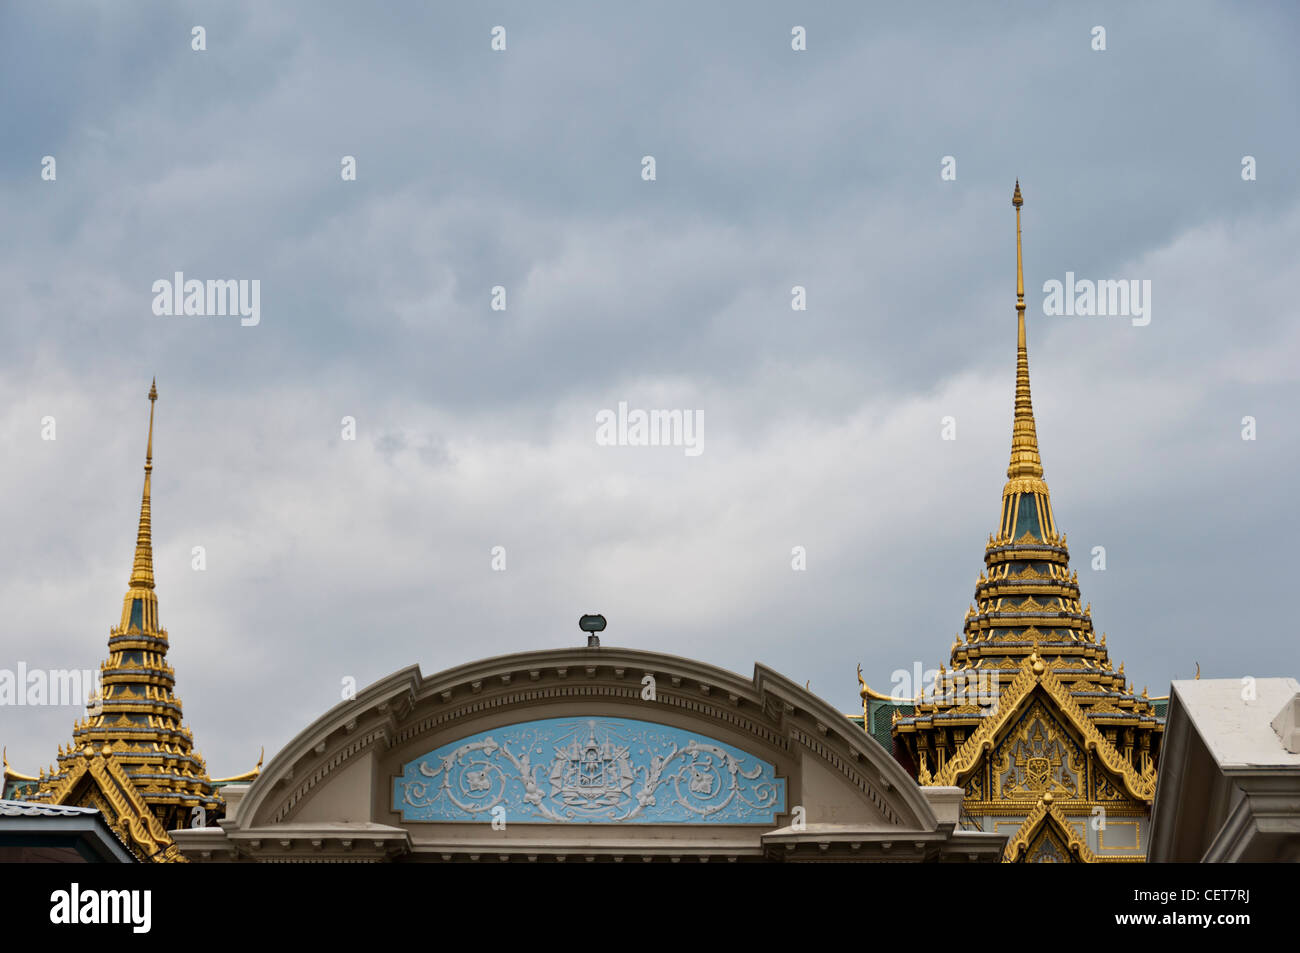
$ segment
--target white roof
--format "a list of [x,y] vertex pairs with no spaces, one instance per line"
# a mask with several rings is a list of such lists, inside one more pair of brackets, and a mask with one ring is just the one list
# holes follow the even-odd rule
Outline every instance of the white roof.
[[1176,693],[1181,707],[1196,729],[1212,756],[1221,768],[1300,767],[1300,754],[1288,752],[1271,723],[1293,697],[1300,692],[1300,684],[1293,678],[1256,678],[1254,682],[1254,699],[1243,698],[1245,684],[1242,679],[1213,679],[1174,681],[1171,692]]
[[99,813],[98,809],[64,805],[53,805],[5,799],[0,799],[0,816],[71,816],[94,815]]

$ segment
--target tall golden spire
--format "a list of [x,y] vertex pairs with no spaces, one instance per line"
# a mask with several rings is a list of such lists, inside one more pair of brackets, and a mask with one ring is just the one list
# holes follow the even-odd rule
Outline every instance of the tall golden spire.
[[1046,493],[1046,486],[1042,482],[1043,471],[1036,438],[1036,432],[1031,400],[1026,340],[1024,287],[1020,211],[1023,201],[1017,178],[1012,203],[1016,210],[1017,274],[1017,302],[1016,306],[1018,322],[1017,349],[1017,364],[1012,447],[1007,473],[1009,482],[1004,493],[1029,491]]
[[152,460],[152,438],[154,411],[157,394],[155,377],[148,395],[151,405],[148,441],[146,455],[144,483],[136,547],[132,572],[128,584],[131,589],[141,588],[153,591],[154,585],[151,539],[151,482]]
[[[143,860],[183,860],[165,832],[193,824],[196,808],[214,819],[224,810],[224,802],[212,786],[204,760],[194,747],[191,730],[184,725],[181,700],[175,694],[175,672],[166,659],[169,645],[168,632],[161,627],[153,567],[151,537],[152,434],[157,393],[155,381],[147,395],[151,403],[143,492],[134,560],[119,624],[109,629],[108,656],[100,668],[100,688],[92,698],[85,718],[75,722],[72,744],[58,755],[58,768],[42,778],[32,800],[56,804],[86,804],[97,783],[114,806],[113,830]],[[88,790],[83,781],[88,775],[94,780]]]
[[[1132,693],[1122,667],[1112,668],[1104,634],[1097,640],[1089,604],[1082,603],[1077,570],[1071,572],[1066,536],[1057,529],[1039,454],[1030,391],[1026,339],[1026,310],[1020,212],[1023,202],[1018,180],[1011,200],[1016,212],[1017,367],[1012,445],[997,534],[990,533],[973,600],[950,651],[950,671],[940,664],[932,693],[913,699],[882,699],[861,683],[865,728],[873,735],[888,705],[893,749],[921,784],[965,787],[963,810],[985,828],[1014,818],[1022,827],[1009,843],[1031,844],[1029,856],[1045,842],[1024,840],[1038,835],[1048,795],[1091,809],[1121,803],[1133,818],[1148,813],[1154,791],[1154,764],[1159,757],[1163,726],[1150,698]],[[998,769],[994,754],[1026,741],[1054,722],[1088,739],[1077,777],[1068,770],[1040,778]],[[1106,860],[1141,860],[1139,848],[1121,858],[1118,851]],[[971,704],[972,685],[977,685],[980,704]],[[1005,859],[1021,858],[1012,850]]]

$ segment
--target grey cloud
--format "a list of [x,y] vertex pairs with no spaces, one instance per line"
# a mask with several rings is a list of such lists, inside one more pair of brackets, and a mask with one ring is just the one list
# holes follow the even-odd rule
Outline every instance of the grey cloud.
[[[344,675],[364,683],[414,661],[429,671],[485,655],[574,642],[579,612],[604,611],[611,641],[677,652],[745,671],[759,658],[852,711],[856,662],[880,685],[893,669],[942,661],[971,596],[1007,463],[1014,356],[1012,179],[1023,183],[1031,371],[1047,476],[1095,617],[1134,680],[1160,695],[1198,660],[1207,674],[1295,674],[1295,640],[1280,629],[1295,509],[1298,232],[1295,12],[1286,6],[1177,5],[1023,6],[1003,16],[956,3],[921,13],[909,7],[661,4],[633,11],[602,4],[467,6],[156,5],[99,15],[57,4],[7,11],[0,47],[3,330],[0,597],[13,613],[0,660],[93,667],[120,609],[138,508],[148,379],[159,376],[154,521],[161,605],[188,719],[216,775],[242,771],[335,701]],[[706,411],[704,455],[594,445],[595,412],[618,402]],[[179,270],[194,278],[261,278],[263,322],[153,316],[151,282]],[[1065,274],[1153,280],[1153,322],[1043,316],[1039,288]],[[71,728],[72,711],[5,712],[0,734],[18,768],[46,763]],[[510,51],[492,55],[487,30],[506,23]],[[1105,54],[1087,49],[1093,19],[1109,29]],[[808,53],[789,52],[793,23],[809,27]],[[208,27],[208,53],[188,50],[192,24]],[[1108,571],[1086,569],[1093,544],[1108,546]],[[59,418],[58,442],[38,439],[44,414]],[[790,571],[791,546],[808,547],[809,571]],[[937,439],[945,414],[958,416],[959,440]],[[38,178],[44,154],[58,157],[58,182]],[[339,180],[342,155],[357,156],[358,181]],[[657,156],[658,182],[639,179],[643,154]],[[1244,154],[1259,158],[1259,181],[1240,180]],[[1244,414],[1259,419],[1259,440],[1239,440]],[[939,161],[957,156],[958,181],[940,182]],[[358,441],[338,439],[343,415],[357,417]],[[794,284],[808,287],[808,311],[790,311]],[[190,570],[191,546],[207,547],[208,571]],[[508,288],[508,311],[487,307],[495,284]],[[508,571],[490,570],[494,545],[507,547]]]

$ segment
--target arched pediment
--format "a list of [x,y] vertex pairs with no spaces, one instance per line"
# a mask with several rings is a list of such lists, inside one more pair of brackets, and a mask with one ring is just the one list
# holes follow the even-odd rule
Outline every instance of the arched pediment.
[[[276,755],[235,804],[223,828],[236,853],[305,837],[317,846],[332,842],[332,835],[389,856],[433,854],[448,858],[488,851],[561,852],[580,842],[586,850],[658,852],[707,836],[717,853],[746,855],[779,849],[795,853],[809,842],[860,852],[864,844],[904,845],[921,860],[952,839],[956,808],[941,823],[931,800],[876,741],[824,701],[767,667],[756,664],[752,680],[698,661],[638,650],[598,647],[531,652],[482,660],[425,677],[416,666],[393,673],[322,715]],[[181,836],[188,853],[206,836]],[[988,835],[973,836],[972,853],[981,853]]]

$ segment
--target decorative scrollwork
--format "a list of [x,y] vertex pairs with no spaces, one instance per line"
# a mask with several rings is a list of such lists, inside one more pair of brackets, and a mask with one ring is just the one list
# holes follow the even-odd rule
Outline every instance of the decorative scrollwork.
[[504,809],[506,819],[519,822],[772,823],[785,809],[785,780],[775,777],[773,765],[713,739],[689,736],[686,732],[658,724],[614,718],[540,720],[510,726],[444,746],[408,764],[394,786],[394,807],[406,820],[429,821],[484,820]]

